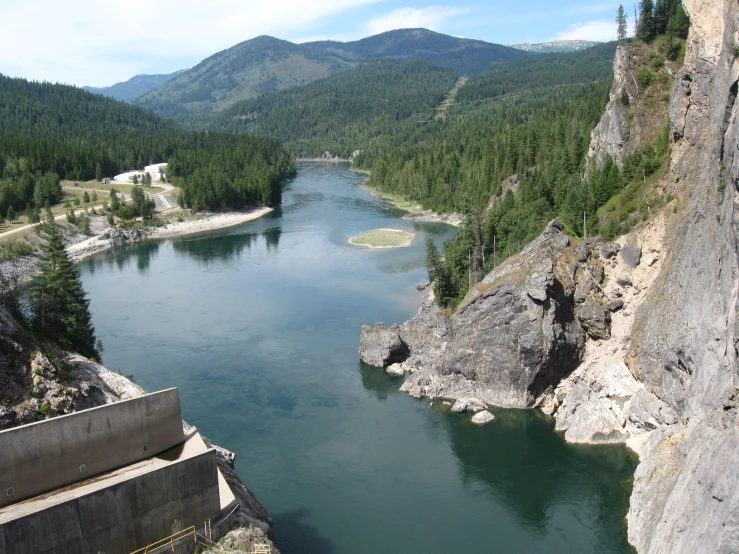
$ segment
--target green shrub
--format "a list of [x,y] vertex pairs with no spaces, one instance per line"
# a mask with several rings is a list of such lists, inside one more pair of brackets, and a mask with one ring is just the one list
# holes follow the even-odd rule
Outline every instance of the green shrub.
[[643,90],[648,88],[652,84],[653,80],[653,75],[649,69],[645,67],[640,70],[637,75],[637,80],[639,87]]

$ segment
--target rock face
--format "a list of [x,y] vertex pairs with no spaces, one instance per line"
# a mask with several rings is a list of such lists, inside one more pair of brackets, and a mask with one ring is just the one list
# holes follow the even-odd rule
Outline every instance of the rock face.
[[[588,171],[592,166],[600,167],[604,163],[606,156],[610,156],[619,166],[623,163],[624,156],[637,150],[646,143],[654,139],[665,122],[654,116],[654,98],[645,103],[643,92],[639,90],[636,76],[641,67],[648,67],[652,71],[656,70],[648,63],[653,54],[653,47],[642,44],[630,44],[617,47],[613,66],[614,78],[610,94],[610,98],[603,116],[591,133],[591,139],[588,155]],[[678,65],[668,60],[663,68],[657,71],[671,81]],[[629,100],[624,103],[625,96]]]
[[416,316],[399,328],[400,338],[410,347],[410,356],[405,364],[419,369],[406,380],[401,389],[417,397],[467,399],[473,397],[491,405],[522,408],[533,406],[538,397],[577,367],[582,359],[586,336],[609,337],[610,314],[595,275],[602,274],[602,268],[586,243],[571,246],[569,239],[561,233],[562,224],[555,220],[547,226],[545,232],[522,252],[499,266],[474,288],[453,316],[437,309],[430,298],[421,308]]
[[400,337],[399,328],[396,324],[387,330],[378,325],[374,329],[364,325],[362,329],[359,351],[360,358],[367,364],[378,367],[385,367],[389,365],[404,362],[408,357],[410,353],[408,346]]
[[739,270],[737,243],[737,195],[734,184],[739,173],[739,126],[736,122],[736,101],[739,65],[733,52],[739,8],[735,0],[683,0],[692,21],[684,68],[679,72],[671,101],[672,139],[670,177],[674,192],[687,200],[685,209],[675,214],[669,244],[671,262],[664,270],[637,315],[627,362],[634,376],[655,396],[670,405],[680,424],[654,433],[646,444],[643,459],[636,473],[629,517],[629,539],[641,553],[733,552],[739,550],[739,428],[735,388],[739,378],[737,359],[739,324],[737,316],[737,277]]

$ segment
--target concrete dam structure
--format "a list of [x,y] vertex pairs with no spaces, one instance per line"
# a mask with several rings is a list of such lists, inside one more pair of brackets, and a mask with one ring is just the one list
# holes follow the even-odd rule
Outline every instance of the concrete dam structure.
[[217,452],[207,445],[193,427],[184,433],[177,388],[155,393],[0,432],[0,553],[15,554],[67,553],[128,554],[190,527],[216,528],[239,505],[217,466]]

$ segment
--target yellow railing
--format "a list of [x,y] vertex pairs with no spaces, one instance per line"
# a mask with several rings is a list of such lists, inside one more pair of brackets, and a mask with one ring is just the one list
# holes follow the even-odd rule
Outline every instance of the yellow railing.
[[191,527],[160,540],[144,548],[132,552],[131,554],[147,554],[158,549],[167,546],[171,546],[174,550],[174,543],[186,538],[190,535],[194,536],[193,539],[197,544],[197,538],[195,525]]
[[253,550],[251,554],[270,554],[272,553],[271,548],[271,546],[267,544],[257,544],[259,545],[255,545],[255,549]]

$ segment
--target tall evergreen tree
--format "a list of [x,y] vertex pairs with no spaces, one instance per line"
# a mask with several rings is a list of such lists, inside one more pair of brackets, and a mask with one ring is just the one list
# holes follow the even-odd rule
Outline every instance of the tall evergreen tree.
[[626,41],[627,35],[627,16],[623,7],[623,5],[619,5],[616,21],[617,25],[617,37],[618,41],[622,43]]
[[654,20],[654,5],[653,0],[641,0],[639,10],[639,17],[636,35],[636,38],[645,42],[650,42],[655,37]]
[[89,303],[75,267],[67,254],[59,227],[53,222],[45,224],[49,234],[48,241],[42,250],[38,266],[39,271],[30,288],[29,302],[31,314],[31,326],[38,332],[56,341],[62,346],[91,358],[99,359],[100,355],[89,310]]
[[669,19],[670,18],[669,1],[667,0],[656,0],[654,12],[654,31],[655,35],[662,35],[666,33]]

